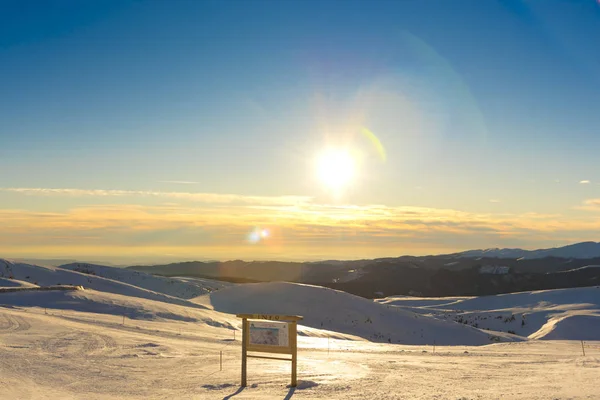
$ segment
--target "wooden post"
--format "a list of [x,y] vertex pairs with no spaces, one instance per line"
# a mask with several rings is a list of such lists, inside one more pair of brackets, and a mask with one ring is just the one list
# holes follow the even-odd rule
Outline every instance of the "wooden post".
[[585,355],[584,343],[582,339],[581,343],[583,355],[584,357]]
[[243,330],[242,341],[242,356],[241,379],[241,386],[246,388],[247,384],[247,346],[249,337],[248,328],[248,322],[246,318],[243,318],[242,321]]
[[289,338],[292,350],[292,358],[291,362],[292,366],[291,377],[291,387],[297,387],[297,323],[298,322],[294,321],[289,323],[289,329],[290,333]]
[[222,351],[220,351],[220,371],[222,371]]

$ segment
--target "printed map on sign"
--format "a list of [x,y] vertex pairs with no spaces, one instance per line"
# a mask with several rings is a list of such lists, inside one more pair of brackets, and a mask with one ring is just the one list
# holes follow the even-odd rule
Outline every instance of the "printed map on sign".
[[252,345],[261,345],[274,346],[287,347],[289,346],[288,333],[288,324],[280,322],[253,321],[249,323],[249,343]]

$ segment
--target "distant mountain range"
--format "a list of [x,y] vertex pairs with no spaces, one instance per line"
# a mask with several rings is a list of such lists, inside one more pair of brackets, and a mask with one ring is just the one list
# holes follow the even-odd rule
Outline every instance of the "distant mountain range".
[[406,256],[368,260],[330,260],[318,262],[254,261],[237,260],[220,262],[203,262],[197,261],[149,266],[133,266],[128,268],[158,275],[198,277],[239,283],[284,281],[325,286],[369,298],[397,295],[438,296],[476,296],[534,290],[541,290],[600,285],[600,248],[600,243],[584,242],[559,248],[538,250],[504,249],[475,250],[446,255],[416,257]]
[[454,254],[456,257],[478,257],[501,258],[510,258],[537,259],[549,257],[572,259],[588,259],[600,257],[600,243],[589,241],[574,244],[556,248],[533,250],[514,249],[506,248],[503,249],[495,248],[479,250],[472,250]]

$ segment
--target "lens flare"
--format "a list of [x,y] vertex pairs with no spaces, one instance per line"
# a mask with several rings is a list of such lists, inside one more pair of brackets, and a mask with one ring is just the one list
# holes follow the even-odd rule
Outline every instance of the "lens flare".
[[361,133],[371,142],[378,154],[382,161],[386,162],[386,153],[385,149],[383,145],[376,135],[366,127],[361,128]]
[[262,241],[268,240],[271,235],[269,229],[266,228],[256,227],[247,235],[247,241],[253,244],[256,244]]

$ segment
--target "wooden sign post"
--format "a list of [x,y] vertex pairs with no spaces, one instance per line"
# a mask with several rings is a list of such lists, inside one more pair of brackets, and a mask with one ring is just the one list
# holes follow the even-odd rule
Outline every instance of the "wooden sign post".
[[[258,358],[287,361],[291,361],[291,387],[297,387],[297,321],[302,320],[302,316],[260,314],[238,314],[237,317],[242,319],[242,356],[241,387],[247,387],[247,358]],[[249,355],[248,352],[253,352],[274,353],[284,355],[290,355],[292,358],[277,357],[257,355]]]

